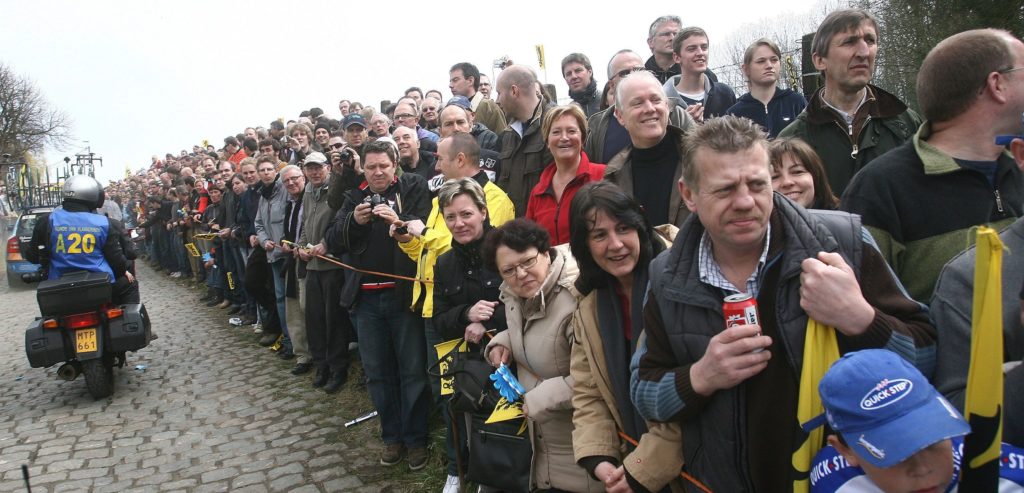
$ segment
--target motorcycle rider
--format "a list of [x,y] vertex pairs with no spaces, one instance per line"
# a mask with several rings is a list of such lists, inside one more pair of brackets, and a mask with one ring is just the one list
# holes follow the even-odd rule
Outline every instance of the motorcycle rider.
[[131,259],[135,256],[129,242],[122,241],[126,234],[123,223],[93,212],[105,202],[104,190],[98,181],[88,175],[77,175],[66,179],[62,191],[62,205],[36,222],[25,259],[41,265],[48,271],[48,279],[56,279],[65,273],[78,270],[107,273],[111,277],[113,303],[120,304],[140,302],[138,285],[131,271]]

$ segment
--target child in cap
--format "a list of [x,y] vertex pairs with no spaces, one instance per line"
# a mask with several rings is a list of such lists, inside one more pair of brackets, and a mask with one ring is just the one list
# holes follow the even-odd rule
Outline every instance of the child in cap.
[[[970,427],[961,415],[927,380],[919,371],[896,354],[887,350],[874,349],[848,353],[833,365],[820,382],[819,389],[825,413],[802,426],[807,431],[827,423],[835,433],[828,436],[828,444],[814,457],[810,473],[811,493],[870,493],[919,492],[939,493],[956,491],[962,452],[963,436],[970,432]],[[1024,451],[1003,443],[1001,467],[1000,493],[1024,491]]]

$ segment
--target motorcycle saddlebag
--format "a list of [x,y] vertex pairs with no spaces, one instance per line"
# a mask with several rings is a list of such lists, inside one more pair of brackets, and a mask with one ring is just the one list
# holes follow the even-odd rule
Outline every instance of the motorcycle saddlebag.
[[144,314],[144,308],[142,304],[126,304],[121,306],[124,312],[123,316],[109,321],[108,343],[107,348],[110,352],[118,353],[138,350],[148,345]]
[[37,318],[30,325],[25,334],[25,349],[31,368],[46,368],[70,359],[66,354],[66,348],[62,330],[56,329],[44,329],[42,326],[43,318]]
[[108,274],[82,271],[77,271],[63,275],[60,279],[41,281],[37,289],[37,301],[42,314],[48,316],[63,316],[97,310],[104,304],[111,301],[112,287]]

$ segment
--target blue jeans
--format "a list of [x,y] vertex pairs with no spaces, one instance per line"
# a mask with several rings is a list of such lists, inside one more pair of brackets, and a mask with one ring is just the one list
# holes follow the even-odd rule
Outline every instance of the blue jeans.
[[430,392],[427,384],[425,342],[421,319],[399,303],[395,288],[376,291],[363,291],[354,310],[356,328],[359,339],[359,350],[367,380],[367,386],[373,403],[381,419],[382,441],[386,444],[403,444],[408,447],[424,447],[427,442],[427,425],[431,404]]
[[288,337],[286,313],[286,280],[282,275],[285,261],[283,259],[270,263],[273,277],[274,290],[279,319],[282,331],[286,338]]

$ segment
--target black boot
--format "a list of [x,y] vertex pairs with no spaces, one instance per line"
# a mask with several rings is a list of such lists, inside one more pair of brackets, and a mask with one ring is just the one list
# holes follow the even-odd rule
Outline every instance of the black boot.
[[209,301],[213,299],[217,296],[216,290],[212,287],[208,287],[206,293],[203,297],[199,299],[199,302],[205,302]]
[[215,296],[209,301],[206,304],[207,307],[212,307],[216,306],[220,304],[225,300],[220,290],[215,290],[216,292]]

